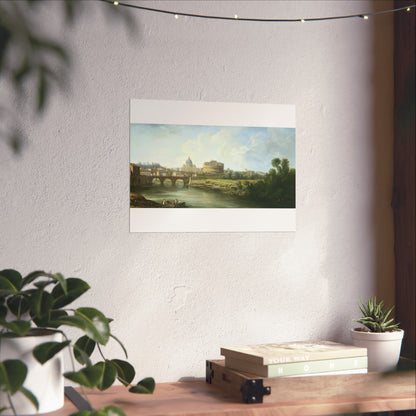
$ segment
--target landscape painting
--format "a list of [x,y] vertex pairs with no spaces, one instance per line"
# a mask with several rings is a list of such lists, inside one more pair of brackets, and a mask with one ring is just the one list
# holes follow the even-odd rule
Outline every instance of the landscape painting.
[[[255,216],[254,224],[261,223],[261,216],[277,219],[279,213],[289,220],[290,225],[278,226],[278,230],[293,230],[293,219],[296,206],[296,172],[294,111],[288,111],[294,106],[284,106],[283,114],[291,114],[288,121],[281,114],[282,106],[245,104],[174,102],[163,102],[140,100],[132,100],[130,123],[130,197],[131,231],[276,231],[272,223],[269,228],[243,225]],[[272,118],[262,116],[256,121],[256,110],[277,111]],[[245,112],[248,119],[242,120]],[[204,110],[210,110],[208,117]]]

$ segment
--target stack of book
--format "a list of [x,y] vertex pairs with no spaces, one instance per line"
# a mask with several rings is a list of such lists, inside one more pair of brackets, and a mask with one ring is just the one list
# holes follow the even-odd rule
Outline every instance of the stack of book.
[[350,345],[346,345],[329,341],[321,341],[317,342],[298,342],[271,344],[250,345],[221,348],[221,353],[225,358],[225,366],[231,369],[252,374],[263,377],[277,377],[344,374],[367,373],[367,349]]

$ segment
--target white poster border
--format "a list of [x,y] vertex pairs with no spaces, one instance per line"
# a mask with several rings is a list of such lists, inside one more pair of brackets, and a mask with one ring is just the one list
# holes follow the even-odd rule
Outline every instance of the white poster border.
[[[157,208],[130,208],[130,232],[285,232],[296,231],[296,209],[282,208],[241,208],[237,209],[227,208],[185,208],[181,209]],[[239,126],[247,126],[295,128],[295,105],[244,103],[207,102],[131,99],[130,104],[130,123],[192,125]]]

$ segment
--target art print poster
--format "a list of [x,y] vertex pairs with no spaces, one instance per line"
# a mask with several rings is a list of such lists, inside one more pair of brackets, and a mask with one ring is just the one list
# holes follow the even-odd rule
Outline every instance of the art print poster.
[[147,100],[130,100],[130,232],[261,232],[294,231],[296,227],[296,204],[295,107],[291,105]]

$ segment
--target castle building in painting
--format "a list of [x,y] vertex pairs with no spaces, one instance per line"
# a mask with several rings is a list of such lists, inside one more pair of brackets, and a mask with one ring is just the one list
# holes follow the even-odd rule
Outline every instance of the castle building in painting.
[[130,185],[133,186],[139,186],[140,184],[140,168],[137,164],[131,163],[130,164]]
[[220,162],[214,161],[216,160],[212,160],[208,162],[204,162],[203,167],[203,173],[206,174],[223,174],[224,172],[224,164]]

